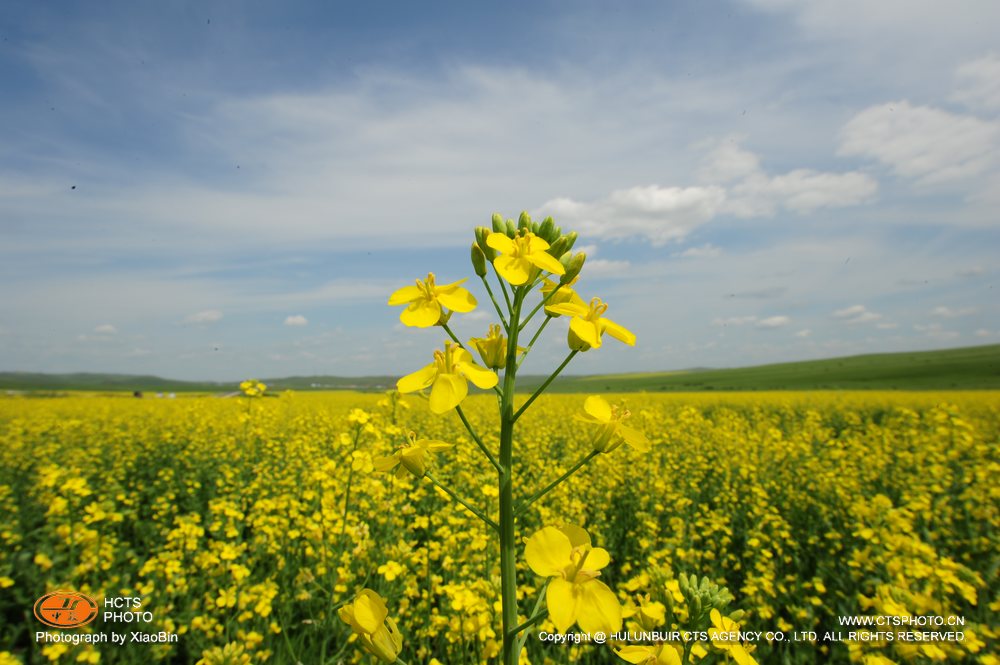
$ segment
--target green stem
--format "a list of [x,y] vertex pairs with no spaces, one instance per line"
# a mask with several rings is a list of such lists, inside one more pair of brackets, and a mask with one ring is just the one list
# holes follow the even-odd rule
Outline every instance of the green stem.
[[521,501],[515,510],[515,515],[519,516],[536,501],[548,493],[576,472],[597,455],[601,451],[593,450],[582,458],[558,478],[550,483],[527,499]]
[[499,530],[499,525],[479,510],[471,505],[460,497],[450,489],[442,484],[428,472],[425,472],[425,477],[434,485],[446,493],[485,523],[495,530]]
[[[518,627],[516,631],[518,633],[528,628],[541,620],[548,614],[547,610],[543,610],[541,606],[545,599],[547,588],[551,578],[549,578],[539,591],[538,597],[529,619]],[[520,653],[527,638],[527,632],[518,638],[517,643],[517,653]]]
[[509,332],[509,324],[503,313],[485,276],[481,276],[481,280],[483,283],[498,315],[503,325],[505,332]]
[[523,322],[520,323],[519,330],[523,330],[523,329],[533,317],[539,309],[546,305],[548,302],[559,289],[562,288],[563,284],[558,284],[555,288],[546,295],[544,297],[532,310],[528,315]]
[[515,422],[523,413],[533,402],[551,383],[560,373],[579,351],[577,350],[572,350],[560,365],[532,395],[520,408],[513,417]]
[[[519,309],[516,317],[514,314],[512,303],[507,289],[505,280],[501,277],[494,266],[494,273],[501,287],[508,310],[511,314],[510,325],[511,328],[518,324],[519,316]],[[508,334],[512,331],[509,329]]]
[[441,326],[444,330],[451,338],[460,348],[465,349],[465,348],[461,341],[457,337],[446,323],[442,323]]
[[515,520],[513,493],[513,435],[515,419],[513,405],[515,394],[517,363],[517,341],[521,308],[525,291],[521,289],[516,289],[511,315],[511,323],[508,340],[501,411],[499,495],[501,592],[502,612],[502,665],[517,665],[519,658],[514,630],[518,623],[516,563]]
[[533,347],[533,345],[547,325],[554,317],[548,314],[546,318],[533,336],[524,352],[522,354],[521,359],[518,364],[518,369]]
[[499,473],[503,473],[503,468],[493,455],[484,444],[480,438],[475,432],[465,415],[460,406],[456,406],[455,409],[470,435],[471,435],[477,445],[486,456],[490,462]]

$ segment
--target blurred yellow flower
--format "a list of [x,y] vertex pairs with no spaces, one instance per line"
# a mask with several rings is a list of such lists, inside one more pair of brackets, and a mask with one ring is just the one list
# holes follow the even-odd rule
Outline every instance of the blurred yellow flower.
[[402,647],[402,637],[394,621],[388,617],[388,610],[382,598],[371,589],[363,589],[356,597],[353,603],[342,606],[337,613],[340,619],[349,625],[359,637],[364,648],[381,660],[388,663],[395,662]]
[[581,421],[596,425],[600,428],[595,435],[593,441],[594,449],[600,452],[609,453],[619,447],[623,442],[640,452],[649,452],[651,444],[643,433],[622,423],[631,416],[630,412],[622,406],[612,406],[600,396],[591,396],[586,399],[584,404],[585,416],[578,415],[574,417]]
[[615,651],[616,655],[628,662],[638,665],[681,665],[682,661],[676,649],[669,644],[663,643],[654,645],[626,646]]
[[533,571],[540,576],[551,578],[547,587],[546,600],[549,616],[559,631],[564,633],[576,622],[582,630],[591,633],[601,631],[608,633],[620,630],[622,623],[622,611],[615,595],[604,583],[597,580],[601,569],[608,565],[611,558],[605,549],[592,547],[589,534],[582,527],[567,525],[561,528],[545,527],[526,541],[525,559]]
[[468,395],[468,381],[472,381],[478,388],[487,389],[495,387],[499,380],[496,374],[475,364],[470,353],[464,349],[449,342],[445,342],[445,351],[435,350],[433,363],[398,380],[397,387],[400,393],[411,393],[433,386],[429,398],[430,410],[436,414],[443,414],[459,405]]
[[491,233],[487,238],[487,245],[502,254],[494,259],[493,263],[499,275],[515,286],[526,284],[541,270],[560,275],[565,274],[565,270],[560,261],[546,252],[550,246],[548,242],[532,233],[526,231],[512,239],[502,233]]
[[[553,310],[553,306],[566,303],[572,304],[584,308],[588,307],[582,299],[571,287],[579,280],[578,276],[562,286],[557,283],[546,278],[543,281],[541,289],[542,294],[547,297],[551,292],[556,291],[549,299],[545,307],[545,313],[550,316],[559,317],[560,313]],[[557,291],[554,290],[559,287]]]
[[636,338],[631,331],[603,316],[609,307],[598,298],[593,298],[590,302],[589,306],[570,302],[553,305],[546,309],[555,313],[572,316],[568,338],[570,348],[575,350],[586,351],[592,348],[600,348],[602,341],[602,336],[606,332],[618,340],[631,346],[635,346]]
[[[507,339],[502,333],[503,329],[499,324],[490,324],[486,338],[470,338],[469,345],[477,350],[485,366],[496,370],[506,365]],[[523,352],[522,348],[518,346],[518,353]]]
[[262,396],[266,390],[267,386],[261,381],[254,379],[251,379],[241,382],[240,387],[241,390],[246,396],[251,397]]
[[460,286],[466,279],[442,286],[436,286],[434,273],[429,273],[426,280],[416,280],[416,286],[401,287],[391,295],[387,303],[392,306],[407,305],[400,315],[400,321],[407,326],[423,328],[430,327],[447,320],[443,307],[462,313],[471,312],[478,304],[472,293]]
[[757,665],[756,661],[746,650],[736,637],[740,630],[739,625],[731,619],[722,615],[718,609],[713,608],[709,614],[713,625],[709,628],[708,633],[714,647],[727,653],[733,658],[738,665]]

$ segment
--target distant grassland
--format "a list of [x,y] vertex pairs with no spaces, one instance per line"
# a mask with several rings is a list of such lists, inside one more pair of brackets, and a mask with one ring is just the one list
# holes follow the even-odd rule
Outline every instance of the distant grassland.
[[[560,377],[550,386],[552,391],[565,393],[706,391],[867,389],[876,390],[960,390],[1000,388],[1000,344],[935,351],[862,355],[823,360],[794,362],[730,369],[695,369],[691,370]],[[63,390],[225,393],[236,390],[237,383],[185,382],[156,377],[107,374],[51,374],[0,372],[0,390],[55,391]],[[309,376],[263,379],[271,390],[335,390],[382,391],[394,386],[397,377],[380,376],[368,377]],[[519,376],[519,390],[531,391],[543,382],[546,376]]]

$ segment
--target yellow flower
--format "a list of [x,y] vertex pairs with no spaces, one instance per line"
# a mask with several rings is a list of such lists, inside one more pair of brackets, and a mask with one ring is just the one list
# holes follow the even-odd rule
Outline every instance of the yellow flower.
[[249,397],[262,396],[266,390],[267,386],[263,383],[255,379],[250,379],[242,382],[241,381],[240,388],[245,395]]
[[737,634],[740,629],[739,625],[730,618],[722,616],[718,609],[712,608],[710,615],[713,626],[709,629],[708,633],[714,647],[728,653],[738,665],[757,665],[755,660],[737,639]]
[[417,439],[414,431],[408,434],[409,444],[400,447],[390,456],[377,458],[374,462],[375,469],[380,472],[395,471],[397,476],[401,478],[408,472],[419,478],[425,474],[426,468],[426,458],[428,454],[443,451],[453,446],[451,444],[435,440]]
[[622,423],[631,416],[630,412],[622,406],[610,406],[606,400],[599,396],[590,396],[585,400],[584,409],[587,415],[583,416],[577,415],[577,419],[600,427],[593,440],[594,449],[606,453],[612,452],[624,442],[634,449],[640,452],[648,452],[651,447],[650,443],[643,433]]
[[565,270],[560,261],[546,252],[550,246],[545,240],[528,231],[524,231],[513,239],[502,233],[491,233],[487,238],[487,245],[502,254],[492,261],[499,275],[515,286],[526,284],[536,276],[538,269],[560,275],[565,274]]
[[639,665],[681,665],[681,659],[676,649],[669,644],[664,644],[629,646],[616,650],[615,654],[627,662]]
[[[495,370],[505,366],[507,350],[507,339],[502,333],[502,327],[498,324],[490,324],[487,337],[483,338],[470,338],[469,342],[471,347],[475,348],[486,366]],[[524,350],[518,347],[518,353]]]
[[468,394],[468,381],[472,381],[478,388],[487,389],[495,387],[498,382],[498,375],[475,364],[470,353],[464,349],[449,342],[445,342],[445,351],[435,350],[433,363],[398,380],[397,387],[400,393],[410,393],[432,386],[429,401],[431,411],[436,414],[443,414],[459,405]]
[[623,610],[623,617],[628,618],[635,617],[644,630],[652,630],[665,622],[666,618],[666,607],[660,602],[651,600],[650,595],[637,595],[634,601],[629,599]]
[[606,549],[592,547],[589,534],[580,527],[568,525],[561,528],[546,527],[537,532],[526,542],[525,558],[532,570],[540,576],[551,578],[547,588],[546,601],[550,618],[560,632],[565,632],[576,622],[583,631],[591,633],[602,631],[608,633],[620,630],[622,623],[622,611],[614,593],[602,582],[596,579],[611,559]]
[[477,305],[477,301],[469,291],[459,286],[467,280],[463,279],[453,283],[441,286],[436,286],[434,273],[428,273],[426,281],[416,280],[416,286],[401,287],[391,295],[387,303],[392,306],[407,305],[400,315],[400,321],[407,326],[421,328],[432,327],[440,322],[445,323],[449,315],[444,313],[443,307],[462,313],[471,312]]
[[606,332],[615,338],[631,346],[635,346],[636,338],[632,332],[603,316],[608,307],[598,298],[593,298],[590,302],[589,306],[570,302],[554,305],[546,310],[551,309],[554,313],[572,316],[568,339],[570,348],[575,350],[586,351],[592,348],[600,348],[602,341],[602,335]]
[[337,613],[340,619],[349,625],[359,637],[364,648],[381,660],[388,663],[395,662],[402,647],[402,637],[394,621],[388,617],[388,610],[382,598],[371,589],[363,589],[356,597],[353,603],[342,606]]
[[557,283],[547,278],[543,279],[543,283],[541,289],[543,296],[547,296],[554,290],[559,287],[557,291],[551,297],[545,307],[545,313],[550,316],[559,317],[560,313],[553,310],[553,306],[565,303],[569,303],[585,309],[587,306],[580,296],[571,288],[578,280],[578,276],[560,287]]

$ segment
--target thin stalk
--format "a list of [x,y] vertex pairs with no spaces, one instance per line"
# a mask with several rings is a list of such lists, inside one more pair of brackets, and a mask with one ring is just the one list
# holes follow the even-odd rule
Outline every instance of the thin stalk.
[[548,302],[560,288],[564,285],[560,283],[551,291],[546,295],[543,298],[532,310],[524,320],[524,321],[520,323],[519,330],[522,330],[537,312],[541,308],[547,304]]
[[560,373],[579,351],[577,350],[572,350],[560,365],[532,395],[520,408],[513,417],[515,422],[523,413],[533,402],[551,383]]
[[349,472],[346,485],[343,514],[343,519],[340,532],[341,538],[346,530],[348,514],[349,514],[349,504],[352,486],[354,472],[353,459],[353,453],[356,451],[360,437],[361,430],[360,426],[356,426],[356,430],[351,455],[348,461],[351,466]]
[[593,450],[582,458],[558,478],[550,483],[527,499],[521,501],[515,510],[515,515],[520,516],[528,507],[548,493],[576,472],[597,455],[601,451]]
[[476,516],[486,524],[495,530],[499,530],[499,525],[479,510],[471,505],[460,497],[450,489],[442,484],[434,477],[429,472],[425,472],[425,477],[434,485],[446,493]]
[[511,314],[511,325],[509,334],[501,411],[499,494],[500,552],[502,617],[502,665],[517,665],[519,659],[516,644],[516,633],[512,632],[518,624],[516,567],[515,517],[513,495],[513,433],[515,420],[513,405],[516,381],[518,325],[525,289],[516,289]]
[[[514,316],[512,302],[504,279],[499,274],[494,265],[494,273],[500,285],[509,312],[511,312],[510,326],[512,327],[518,323],[519,311],[517,316]],[[508,334],[511,332],[508,329]]]
[[490,462],[499,473],[503,474],[503,468],[493,455],[483,443],[472,427],[465,415],[460,406],[456,406],[455,409],[470,435],[471,435],[477,445],[486,456]]
[[441,326],[444,330],[451,338],[460,348],[465,349],[465,347],[462,343],[457,337],[446,323],[442,323]]
[[554,317],[548,314],[546,318],[533,336],[525,350],[522,354],[521,359],[518,364],[518,369],[533,347],[533,345],[547,325]]
[[485,276],[481,276],[481,280],[484,285],[504,328],[505,332],[509,332],[509,325],[507,320],[503,313]]

